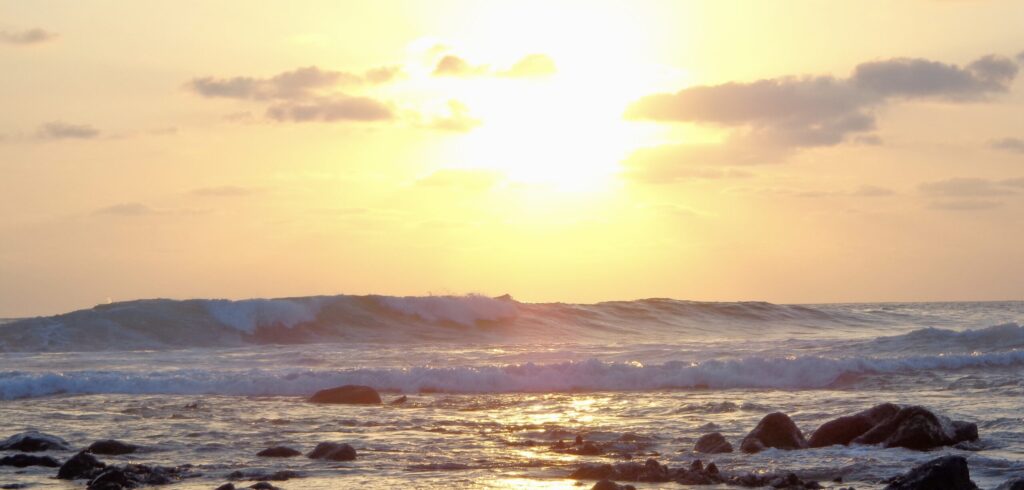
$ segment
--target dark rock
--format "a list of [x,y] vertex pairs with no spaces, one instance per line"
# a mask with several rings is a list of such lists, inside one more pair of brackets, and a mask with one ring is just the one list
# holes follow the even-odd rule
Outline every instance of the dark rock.
[[721,433],[715,432],[701,436],[696,442],[693,450],[697,452],[712,454],[719,453],[730,453],[734,450],[732,446]]
[[407,396],[404,395],[400,397],[389,402],[389,405],[400,405],[405,404],[408,400]]
[[257,456],[264,457],[292,457],[300,455],[300,451],[284,446],[275,446],[263,450],[257,453]]
[[187,476],[189,466],[173,467],[153,466],[134,464],[129,464],[121,466],[109,466],[101,472],[88,483],[87,490],[115,490],[152,485],[163,485],[173,483]]
[[998,486],[995,490],[1024,490],[1024,477],[1016,477]]
[[225,483],[216,488],[216,490],[235,490],[236,486],[232,483]]
[[0,466],[11,466],[21,468],[32,466],[57,467],[61,465],[58,461],[51,457],[47,456],[38,456],[23,454],[14,454],[16,455],[4,457],[0,461]]
[[592,442],[588,441],[584,443],[580,447],[576,449],[575,453],[581,455],[601,455],[604,451],[599,447]]
[[119,441],[115,440],[101,440],[93,443],[85,450],[93,454],[110,455],[116,455],[131,454],[138,450],[137,446]]
[[945,417],[937,415],[922,406],[904,406],[897,412],[851,442],[858,444],[879,444],[885,447],[901,447],[918,450],[925,450],[937,447],[951,445],[977,437],[977,428],[975,424],[964,422],[954,423]]
[[84,451],[78,453],[61,465],[56,476],[57,479],[73,480],[78,479],[92,479],[97,475],[106,467],[105,463],[101,462],[91,454]]
[[974,490],[978,488],[970,478],[967,462],[964,457],[951,455],[938,458],[913,468],[904,475],[898,476],[890,480],[886,490]]
[[818,482],[801,480],[796,474],[790,472],[786,473],[778,473],[761,475],[752,473],[747,473],[743,475],[733,477],[726,482],[728,485],[747,487],[765,487],[810,490],[823,488]]
[[812,434],[808,442],[810,447],[815,448],[836,445],[848,445],[851,441],[867,432],[875,426],[898,412],[901,407],[890,403],[884,403],[853,415],[841,417],[823,424]]
[[307,456],[312,459],[323,459],[335,461],[348,461],[355,460],[357,456],[356,450],[348,444],[328,442],[324,442],[318,444]]
[[575,438],[575,444],[577,445],[581,445],[585,442],[584,441],[581,435],[577,435]]
[[716,475],[720,473],[717,466],[713,461],[706,466],[705,471],[706,472],[710,474]]
[[610,480],[605,479],[597,482],[590,490],[636,490],[634,486],[630,485],[620,485]]
[[13,483],[7,484],[0,485],[0,489],[9,490],[14,490],[28,488],[29,486],[28,484],[18,483]]
[[599,480],[606,479],[616,471],[610,464],[601,463],[603,464],[583,464],[570,474],[570,478],[578,480]]
[[53,450],[71,450],[70,445],[64,440],[58,437],[36,431],[27,431],[10,436],[2,442],[0,442],[0,450],[18,451],[25,452],[35,452]]
[[307,401],[315,403],[338,404],[381,404],[381,399],[379,393],[371,387],[356,385],[344,385],[344,386],[318,391]]
[[806,448],[806,442],[801,432],[787,415],[781,412],[775,412],[764,417],[759,423],[743,440],[741,444],[741,451],[748,453],[755,453],[768,448],[776,448],[788,450]]
[[267,482],[259,482],[248,487],[249,488],[257,490],[281,490],[280,488],[273,485]]

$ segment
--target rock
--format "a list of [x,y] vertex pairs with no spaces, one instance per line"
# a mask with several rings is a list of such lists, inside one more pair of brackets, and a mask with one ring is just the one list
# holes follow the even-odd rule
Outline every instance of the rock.
[[964,457],[951,455],[938,458],[913,468],[907,474],[891,479],[884,490],[974,490],[978,488],[970,478],[967,462]]
[[247,487],[256,490],[281,490],[280,487],[277,487],[267,482],[259,482]]
[[175,482],[186,476],[189,466],[175,467],[169,467],[129,464],[121,466],[109,466],[88,482],[87,490],[117,490],[152,485],[163,485]]
[[759,423],[743,440],[741,444],[741,450],[746,453],[755,453],[768,448],[776,448],[789,450],[806,448],[806,442],[801,432],[787,415],[781,412],[775,412],[764,417]]
[[93,454],[110,455],[117,455],[130,454],[137,451],[138,447],[134,445],[115,440],[101,440],[93,443],[85,450]]
[[300,451],[284,446],[275,446],[263,450],[257,453],[257,456],[264,457],[292,457],[300,455]]
[[393,400],[389,402],[389,405],[401,405],[407,402],[408,400],[407,396],[404,395],[400,397]]
[[848,445],[851,441],[865,433],[875,426],[898,412],[901,407],[890,403],[884,403],[853,415],[841,417],[823,424],[812,434],[808,442],[810,447],[815,448],[836,445]]
[[348,461],[355,460],[357,456],[356,450],[352,446],[348,444],[328,442],[324,442],[318,444],[307,456],[312,459],[323,459],[335,461]]
[[20,433],[11,436],[2,442],[0,442],[0,450],[18,451],[25,452],[35,452],[53,450],[71,450],[70,445],[64,440],[58,437],[32,430]]
[[28,484],[18,483],[12,483],[0,485],[0,489],[9,490],[14,490],[28,488],[29,486]]
[[950,445],[977,438],[977,428],[975,424],[964,422],[952,422],[948,418],[937,415],[922,406],[906,406],[850,442],[857,444],[879,444],[885,447],[901,447],[918,450],[925,450]]
[[261,476],[255,479],[258,481],[285,481],[289,480],[293,478],[297,478],[301,476],[300,474],[294,471],[288,470],[281,470],[270,474]]
[[636,490],[634,486],[630,485],[620,485],[608,479],[604,479],[597,482],[590,490]]
[[787,473],[760,474],[748,473],[730,478],[727,482],[728,485],[747,487],[753,487],[757,488],[764,487],[796,489],[812,490],[823,488],[820,484],[814,481],[803,481],[795,473],[789,472]]
[[1016,477],[998,486],[995,490],[1024,490],[1024,477]]
[[216,490],[235,490],[236,486],[232,483],[226,483],[217,487]]
[[571,473],[569,477],[578,480],[599,480],[606,479],[616,471],[610,464],[603,463],[599,464],[583,464]]
[[91,454],[83,451],[78,453],[61,465],[56,476],[57,479],[73,480],[78,479],[92,479],[102,471],[107,465],[100,461]]
[[575,453],[579,455],[601,455],[604,451],[599,447],[592,442],[588,441],[581,446],[576,449]]
[[308,401],[314,403],[337,404],[381,404],[381,399],[379,393],[371,387],[356,385],[344,385],[344,386],[318,391]]
[[47,456],[38,456],[23,454],[14,454],[16,455],[4,457],[0,461],[0,466],[11,466],[21,468],[32,466],[57,467],[61,465],[58,461],[51,457]]
[[732,445],[727,441],[721,433],[715,432],[714,433],[706,434],[700,437],[695,443],[694,450],[696,452],[712,454],[721,453],[731,453],[733,449]]

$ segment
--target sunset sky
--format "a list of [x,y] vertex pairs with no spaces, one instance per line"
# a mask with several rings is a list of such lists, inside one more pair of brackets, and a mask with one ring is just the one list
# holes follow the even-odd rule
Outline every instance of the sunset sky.
[[587,302],[648,297],[786,302],[1024,299],[1024,3],[1018,0],[557,2],[433,1],[226,2],[0,1],[0,317],[51,314],[106,302],[153,297],[268,297],[325,294],[510,294],[519,300]]

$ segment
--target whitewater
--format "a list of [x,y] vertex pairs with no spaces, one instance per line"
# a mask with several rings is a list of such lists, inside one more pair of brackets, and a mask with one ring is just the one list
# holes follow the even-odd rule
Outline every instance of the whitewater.
[[[806,434],[825,421],[885,402],[919,404],[978,425],[982,437],[975,448],[948,448],[934,453],[860,447],[716,455],[719,466],[754,471],[785,469],[820,480],[838,475],[855,488],[882,488],[882,480],[944,452],[967,455],[975,482],[987,489],[1024,470],[1024,302],[779,305],[761,302],[705,302],[653,299],[585,304],[520,302],[511,297],[461,296],[394,297],[340,295],[234,301],[218,299],[128,301],[47,317],[0,320],[0,413],[10,434],[32,428],[56,434],[81,447],[96,439],[124,438],[148,447],[132,459],[157,464],[196,464],[205,476],[175,484],[179,488],[216,488],[230,471],[294,469],[303,476],[280,484],[287,488],[337,488],[341,486],[450,488],[453,478],[468,488],[577,488],[567,476],[579,462],[609,459],[547,452],[548,445],[579,434],[591,440],[630,445],[628,453],[679,465],[694,459],[693,440],[714,430],[737,442],[768,412],[785,411]],[[252,455],[273,443],[308,447],[325,439],[352,443],[362,455],[356,463],[329,469],[306,460],[270,461]],[[371,408],[309,405],[302,400],[315,391],[347,384],[368,385],[390,398],[407,396],[406,404]],[[42,487],[73,488],[36,468],[16,476],[0,466],[0,477]]]

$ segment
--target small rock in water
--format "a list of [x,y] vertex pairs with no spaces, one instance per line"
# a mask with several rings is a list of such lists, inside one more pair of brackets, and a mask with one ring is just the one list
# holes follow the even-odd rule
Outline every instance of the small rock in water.
[[356,450],[349,444],[329,442],[324,442],[319,444],[306,456],[312,459],[323,459],[335,461],[348,461],[355,460],[357,456]]
[[400,397],[389,402],[389,405],[400,405],[406,403],[408,400],[407,396],[404,395]]
[[951,455],[938,458],[913,468],[908,473],[891,479],[884,490],[974,490],[978,488],[970,478],[969,469],[965,457]]
[[300,451],[284,446],[275,446],[263,450],[257,453],[257,456],[264,457],[292,457],[300,455]]
[[235,490],[236,486],[232,483],[226,483],[217,487],[216,490]]
[[734,450],[732,446],[721,433],[715,432],[701,436],[696,442],[693,451],[698,452],[711,454],[720,453],[730,453]]
[[134,445],[115,440],[101,440],[93,443],[85,450],[93,454],[110,455],[117,455],[130,454],[137,451],[138,447]]
[[339,387],[318,391],[307,401],[314,403],[337,404],[380,404],[382,403],[379,393],[371,387],[358,385],[345,385]]
[[61,465],[56,476],[57,479],[73,480],[78,479],[92,479],[101,472],[107,465],[100,461],[91,454],[83,451],[78,453]]
[[10,436],[2,442],[0,442],[0,450],[28,452],[34,452],[54,450],[71,450],[70,445],[64,440],[56,436],[35,431],[27,431]]
[[249,488],[259,490],[281,490],[280,487],[277,487],[269,483],[264,481],[265,482],[259,482],[248,487]]
[[741,451],[748,453],[756,453],[768,448],[776,448],[789,450],[806,448],[807,444],[801,432],[792,421],[789,416],[781,412],[776,412],[765,416],[759,423],[743,440],[741,444]]
[[4,457],[0,461],[0,466],[11,466],[21,468],[32,466],[59,467],[60,463],[52,457],[46,456],[38,456],[23,454],[14,454],[16,455]]
[[1024,477],[1017,477],[1012,479],[1005,482],[994,490],[1024,490]]

